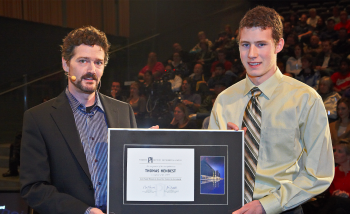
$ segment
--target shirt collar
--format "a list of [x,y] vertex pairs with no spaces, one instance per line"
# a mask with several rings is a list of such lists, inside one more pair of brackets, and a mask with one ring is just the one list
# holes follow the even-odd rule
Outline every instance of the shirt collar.
[[[68,87],[66,87],[65,93],[69,101],[69,103],[73,111],[74,114],[78,108],[84,111],[86,111],[86,106],[82,104],[72,95],[68,89]],[[104,113],[104,109],[100,100],[99,96],[97,92],[95,92],[96,94],[96,98],[93,106],[94,106],[92,110],[93,112],[98,106]]]
[[244,92],[244,96],[248,95],[253,87],[258,87],[261,91],[264,96],[266,96],[267,99],[270,99],[272,95],[272,94],[280,82],[283,76],[283,75],[279,69],[278,67],[276,71],[269,79],[268,79],[258,86],[251,82],[247,74],[246,76],[246,80]]

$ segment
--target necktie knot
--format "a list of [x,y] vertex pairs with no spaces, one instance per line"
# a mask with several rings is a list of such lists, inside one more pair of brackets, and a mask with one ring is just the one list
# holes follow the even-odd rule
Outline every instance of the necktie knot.
[[252,96],[256,98],[260,96],[262,92],[261,91],[258,87],[255,87],[251,89],[251,92]]

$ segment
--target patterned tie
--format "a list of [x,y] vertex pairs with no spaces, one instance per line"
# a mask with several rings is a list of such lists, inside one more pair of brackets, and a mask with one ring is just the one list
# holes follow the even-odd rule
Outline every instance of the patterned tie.
[[253,194],[255,181],[255,177],[257,165],[259,150],[260,137],[261,117],[261,109],[260,104],[258,98],[261,94],[260,88],[254,87],[251,91],[252,96],[248,103],[244,113],[242,127],[248,127],[244,138],[245,145],[244,149],[245,165],[244,169],[245,173],[245,188],[244,195],[245,203],[250,203],[253,199]]

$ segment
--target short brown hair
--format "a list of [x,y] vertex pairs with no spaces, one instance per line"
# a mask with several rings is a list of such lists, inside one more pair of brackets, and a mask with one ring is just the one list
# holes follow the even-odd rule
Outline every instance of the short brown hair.
[[[240,22],[239,29],[241,32],[241,29],[246,28],[259,27],[263,30],[265,30],[270,27],[272,28],[272,36],[274,40],[274,41],[276,45],[283,36],[283,25],[280,16],[274,9],[262,6],[258,6],[248,11]],[[239,38],[238,38],[238,42],[239,42]]]
[[110,44],[109,44],[105,33],[91,26],[84,26],[86,27],[79,28],[72,31],[63,39],[63,45],[61,45],[61,50],[62,56],[67,63],[69,62],[74,55],[74,51],[75,47],[80,45],[83,44],[91,46],[93,45],[97,45],[101,47],[104,51],[105,55],[104,60],[104,65],[108,65],[107,64],[109,57],[108,51],[110,47]]

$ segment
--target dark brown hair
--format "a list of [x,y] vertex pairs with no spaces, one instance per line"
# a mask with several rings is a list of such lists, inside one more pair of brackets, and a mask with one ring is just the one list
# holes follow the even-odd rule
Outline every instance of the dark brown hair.
[[[272,36],[274,40],[274,41],[276,45],[283,36],[283,25],[281,19],[279,15],[274,9],[262,6],[258,6],[248,11],[240,22],[239,29],[239,33],[243,28],[248,28],[259,27],[263,30],[265,30],[270,27],[272,28]],[[241,40],[238,38],[238,40],[237,41]]]
[[105,55],[104,60],[104,65],[108,65],[107,64],[109,58],[108,51],[110,47],[110,45],[104,32],[100,31],[97,29],[91,26],[84,26],[86,27],[79,28],[72,31],[63,39],[63,45],[61,45],[61,48],[62,56],[67,63],[69,62],[74,55],[74,51],[75,47],[80,45],[83,44],[91,46],[96,45],[100,46],[104,51]]

